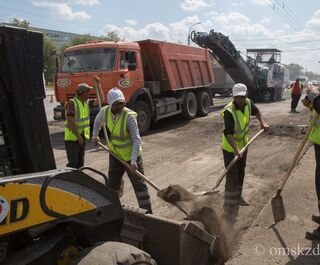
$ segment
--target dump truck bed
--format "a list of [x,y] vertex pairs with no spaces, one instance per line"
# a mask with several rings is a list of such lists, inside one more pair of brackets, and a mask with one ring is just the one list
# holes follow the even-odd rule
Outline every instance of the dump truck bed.
[[145,81],[159,81],[160,83],[161,90],[165,91],[176,90],[187,88],[205,87],[212,83],[214,79],[211,69],[211,65],[208,51],[206,49],[171,43],[162,41],[150,40],[137,41],[141,48],[143,63],[144,77]]

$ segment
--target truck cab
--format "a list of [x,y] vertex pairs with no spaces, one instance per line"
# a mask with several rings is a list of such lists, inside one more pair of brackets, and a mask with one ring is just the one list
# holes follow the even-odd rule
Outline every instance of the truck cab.
[[[131,98],[133,93],[138,89],[144,86],[144,82],[140,52],[140,46],[136,43],[125,43],[103,42],[92,42],[87,44],[79,45],[72,47],[66,49],[61,59],[59,70],[55,77],[55,94],[57,102],[60,102],[60,105],[54,109],[54,120],[64,119],[64,104],[75,96],[76,86],[80,83],[87,83],[93,87],[92,75],[99,75],[104,94],[110,89],[114,87],[120,88],[123,92],[127,101]],[[90,99],[96,99],[96,90],[90,91]],[[132,67],[130,72],[128,68],[129,65]],[[107,102],[102,103],[107,105]],[[128,60],[131,60],[130,64]]]

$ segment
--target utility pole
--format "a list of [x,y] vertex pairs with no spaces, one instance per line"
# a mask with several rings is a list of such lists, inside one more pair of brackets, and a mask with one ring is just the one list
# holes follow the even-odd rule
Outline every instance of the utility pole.
[[192,27],[201,23],[203,23],[199,21],[199,22],[193,24],[189,27],[188,34],[188,45],[190,45],[191,35],[190,36]]

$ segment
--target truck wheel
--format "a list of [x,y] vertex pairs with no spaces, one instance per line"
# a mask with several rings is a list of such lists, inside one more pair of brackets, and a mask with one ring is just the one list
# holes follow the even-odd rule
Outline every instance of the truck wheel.
[[189,120],[190,120],[196,117],[197,111],[197,100],[195,95],[193,92],[187,91],[182,106],[182,113],[185,118]]
[[102,264],[109,265],[157,265],[157,263],[153,260],[149,254],[139,249],[128,244],[117,242],[107,242],[98,246],[90,248],[85,249],[81,251],[78,259],[74,261],[71,265],[104,265]]
[[203,116],[207,116],[210,110],[210,97],[207,91],[200,91],[197,95],[197,112],[198,116],[203,117]]
[[136,111],[138,115],[137,120],[140,133],[143,134],[149,131],[151,122],[151,111],[150,107],[146,102],[139,100],[136,103],[135,107],[135,111]]

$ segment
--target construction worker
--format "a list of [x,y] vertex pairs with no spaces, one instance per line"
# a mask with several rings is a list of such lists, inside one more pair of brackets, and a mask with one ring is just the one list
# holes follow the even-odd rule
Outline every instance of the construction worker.
[[295,82],[291,83],[290,87],[290,91],[292,100],[291,101],[291,108],[290,113],[298,113],[300,112],[296,111],[296,108],[299,102],[300,98],[302,94],[303,89],[303,85],[300,81],[299,78],[296,78]]
[[[64,133],[64,139],[68,162],[67,165],[68,167],[79,168],[84,165],[85,149],[85,144],[86,140],[90,139],[90,113],[89,104],[97,105],[97,101],[92,101],[88,104],[89,94],[89,90],[93,88],[86,83],[78,84],[76,91],[76,96],[66,103],[65,108],[66,122]],[[98,77],[94,75],[93,79],[96,83]],[[103,94],[101,90],[99,91],[101,98],[103,98]]]
[[137,176],[136,177],[135,171],[137,170],[143,174],[144,172],[141,151],[141,143],[139,131],[137,123],[137,114],[133,111],[125,107],[126,103],[125,98],[121,90],[115,87],[108,92],[108,105],[102,108],[96,117],[94,124],[92,142],[97,145],[99,141],[98,134],[101,128],[103,121],[105,122],[108,134],[110,139],[109,146],[110,151],[120,159],[126,162],[130,165],[130,171],[112,155],[109,155],[109,170],[108,175],[110,187],[119,193],[122,178],[125,171],[126,171],[134,189],[138,203],[140,208],[146,209],[148,213],[152,213],[150,198],[147,187],[144,181]]
[[[309,136],[309,141],[314,144],[315,156],[316,164],[315,177],[315,181],[316,191],[318,202],[318,206],[319,214],[312,214],[312,220],[318,224],[318,228],[311,232],[306,232],[306,238],[312,240],[320,240],[320,183],[320,118],[318,118],[313,129],[312,130]],[[319,92],[316,87],[311,87],[307,89],[307,95],[304,100],[302,100],[303,105],[308,108],[312,111],[320,115],[320,99]]]
[[250,116],[255,116],[260,122],[262,129],[268,130],[269,126],[263,119],[261,113],[254,103],[249,99],[247,97],[247,88],[245,84],[238,83],[233,86],[233,100],[225,106],[221,113],[221,114],[224,119],[224,127],[222,135],[222,145],[225,168],[232,161],[235,156],[239,156],[240,159],[237,162],[229,171],[226,176],[224,206],[226,217],[233,219],[237,216],[239,205],[244,206],[248,206],[249,204],[242,196],[247,154],[247,151],[241,154],[240,151],[248,142],[248,137]]

